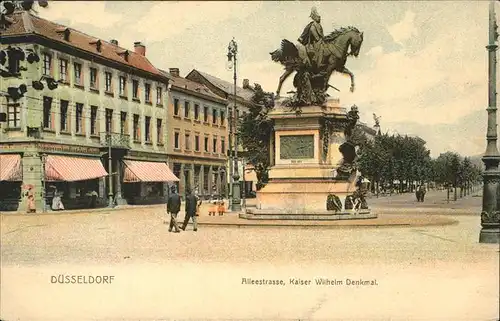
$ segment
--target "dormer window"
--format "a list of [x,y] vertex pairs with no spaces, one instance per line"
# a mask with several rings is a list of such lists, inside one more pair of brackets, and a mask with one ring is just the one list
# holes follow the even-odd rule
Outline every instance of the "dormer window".
[[117,54],[124,58],[124,60],[128,62],[129,55],[129,51],[127,50],[120,52],[116,52],[119,53]]
[[102,44],[100,40],[93,40],[95,41],[91,41],[90,44],[95,44],[96,46],[96,48],[97,52],[101,52],[101,46]]
[[57,33],[62,34],[64,40],[69,42],[70,40],[70,29],[65,27],[63,27],[56,30]]

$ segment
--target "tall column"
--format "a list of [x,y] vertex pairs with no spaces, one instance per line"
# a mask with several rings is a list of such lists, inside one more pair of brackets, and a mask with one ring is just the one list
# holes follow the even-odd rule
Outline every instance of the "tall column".
[[221,194],[225,197],[227,197],[227,174],[226,176],[227,169],[223,166],[221,166],[220,169],[220,176],[221,184],[220,182],[221,188]]
[[221,185],[221,181],[222,183],[221,177],[222,173],[221,175],[220,167],[219,166],[217,171],[216,178],[216,182],[217,194],[220,195],[221,195],[221,190],[222,192]]
[[115,162],[115,169],[116,173],[115,178],[116,193],[116,197],[117,205],[126,205],[127,203],[122,194],[122,168],[123,166],[120,160],[118,158],[114,160]]
[[195,187],[195,168],[194,164],[190,164],[189,167],[189,186],[192,191],[194,191]]
[[274,130],[271,131],[270,140],[270,147],[269,152],[270,166],[274,166],[276,162],[275,161],[275,134]]
[[182,162],[180,167],[179,188],[179,192],[178,190],[179,195],[185,195],[185,164],[183,163]]
[[208,194],[211,196],[213,193],[212,194],[213,177],[213,166],[211,165],[209,166],[208,177]]
[[205,195],[204,186],[204,171],[205,173],[204,165],[200,165],[198,184],[199,193],[200,197],[203,197]]
[[[23,154],[22,161],[23,185],[32,185],[35,203],[36,211],[39,212],[43,212],[44,208],[43,204],[43,188],[44,190],[42,175],[44,175],[42,162],[41,155],[33,148],[28,148]],[[24,194],[19,205],[19,211],[24,212],[27,210],[27,198]],[[26,193],[28,189],[22,189],[22,192]]]
[[105,183],[106,177],[101,177],[103,178],[99,178],[98,185],[98,193],[100,198],[106,198],[106,194]]
[[[163,184],[164,194],[165,200],[167,200],[170,193],[171,186],[175,186],[175,183],[177,182],[167,182]],[[174,168],[174,164],[172,160],[170,158],[167,163],[168,166],[172,172],[173,173],[175,174]]]
[[489,75],[488,111],[487,142],[487,148],[482,160],[486,168],[483,174],[484,185],[483,190],[483,200],[481,216],[481,229],[479,239],[479,243],[500,243],[500,198],[498,197],[500,182],[500,174],[498,167],[500,160],[500,155],[497,145],[497,121],[496,78],[496,54],[497,46],[496,42],[498,39],[497,26],[495,14],[495,2],[491,0],[489,10],[489,43],[486,47],[488,51],[489,61],[488,67]]

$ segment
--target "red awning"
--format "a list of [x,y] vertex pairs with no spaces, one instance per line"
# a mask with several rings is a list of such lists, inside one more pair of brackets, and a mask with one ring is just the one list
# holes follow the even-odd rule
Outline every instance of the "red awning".
[[94,179],[106,176],[108,175],[101,162],[100,159],[84,158],[77,157],[55,156],[51,155],[47,157],[45,167],[45,177],[46,181],[78,181]]
[[133,161],[125,160],[124,182],[130,183],[131,182],[165,182],[180,181],[172,172],[166,163],[162,162],[149,162]]
[[21,156],[18,154],[0,154],[0,181],[22,181],[22,175]]

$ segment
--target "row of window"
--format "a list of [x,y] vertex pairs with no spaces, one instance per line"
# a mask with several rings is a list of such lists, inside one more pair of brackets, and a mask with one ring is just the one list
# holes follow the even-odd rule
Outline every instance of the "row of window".
[[[55,111],[53,107],[53,99],[50,97],[43,97],[43,125],[44,129],[55,130]],[[64,100],[60,100],[59,106],[60,122],[60,131],[68,133],[71,132],[71,119],[68,112],[69,101]],[[80,103],[76,103],[74,117],[76,134],[85,134],[85,120],[84,105]],[[98,136],[99,119],[97,106],[90,106],[90,134],[94,136]],[[149,144],[152,140],[152,116],[144,116],[144,140]],[[132,129],[132,133],[134,141],[140,141],[141,137],[140,131],[140,115],[133,113]],[[105,108],[105,129],[107,133],[113,133],[114,131],[112,118],[113,114],[113,109]],[[120,117],[120,134],[129,135],[128,120],[128,112],[121,112]],[[157,144],[163,144],[163,123],[162,119],[156,119],[156,126]]]
[[[84,85],[84,74],[81,63],[75,62],[73,65],[73,80],[75,85],[83,87]],[[63,59],[59,59],[59,69],[58,80],[64,83],[69,83],[68,60]],[[89,67],[88,71],[90,79],[90,89],[98,91],[99,89],[99,80],[97,68]],[[43,56],[43,74],[47,76],[52,76],[52,55],[44,53]],[[119,96],[123,98],[128,98],[127,81],[127,77],[123,76],[119,76]],[[106,93],[113,94],[113,74],[110,72],[104,72],[105,84],[104,89]],[[132,99],[140,101],[140,91],[139,80],[132,79]],[[147,103],[152,103],[151,84],[145,82],[144,89],[144,101]],[[157,85],[156,90],[156,105],[163,105],[163,88]]]
[[[219,147],[218,143],[218,138],[214,136],[212,139],[212,153],[219,153],[224,154],[226,153],[225,138],[222,136]],[[190,133],[184,133],[184,150],[188,151],[192,150],[192,137]],[[194,151],[198,152],[202,150],[200,150],[200,135],[195,133],[194,138]],[[180,133],[175,131],[174,135],[174,139],[173,144],[175,149],[180,149]],[[210,140],[209,136],[205,135],[204,138],[204,152],[210,152],[210,148],[209,144]],[[220,150],[217,148],[220,147]]]
[[[55,130],[55,110],[52,98],[44,96],[43,99],[43,125],[44,129]],[[60,131],[64,133],[71,133],[71,119],[69,113],[69,101],[65,100],[60,100],[59,105],[59,115],[60,113],[59,125]],[[84,104],[75,102],[74,123],[75,134],[85,134],[85,121]],[[11,128],[20,128],[20,115],[21,113],[20,106],[8,106],[8,126]],[[97,106],[90,106],[90,134],[94,136],[98,136],[99,119]],[[133,113],[132,126],[132,134],[134,141],[140,141],[141,137],[140,130],[140,115]],[[152,118],[149,116],[144,116],[144,138],[145,142],[151,142],[152,136]],[[120,133],[126,135],[130,134],[128,118],[128,113],[122,111],[120,114]],[[106,132],[114,132],[112,117],[113,117],[113,109],[105,109],[105,128]],[[163,144],[163,123],[162,119],[156,119],[156,126],[157,144]],[[217,136],[212,138],[212,153],[225,153],[225,141],[223,137],[221,139],[220,152],[217,148],[218,144]],[[186,132],[184,146],[185,150],[191,150],[191,135]],[[180,149],[180,133],[176,132],[174,135],[174,149]],[[200,135],[194,135],[194,151],[200,151]],[[204,152],[210,152],[209,137],[204,136]]]
[[[212,108],[212,123],[217,125],[218,121],[218,115],[220,118],[219,126],[225,126],[225,112],[221,109],[218,113],[218,109]],[[184,118],[191,119],[191,105],[189,101],[184,101]],[[180,102],[178,98],[174,98],[174,102],[173,106],[174,110],[174,116],[180,116]],[[200,121],[200,104],[194,104],[193,112],[194,120]],[[209,113],[209,107],[205,106],[203,108],[203,122],[208,123]]]

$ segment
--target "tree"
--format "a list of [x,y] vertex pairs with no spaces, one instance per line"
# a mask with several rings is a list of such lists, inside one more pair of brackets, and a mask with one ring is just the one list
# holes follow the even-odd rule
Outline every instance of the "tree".
[[373,141],[366,144],[366,148],[362,151],[359,161],[361,171],[378,184],[387,185],[392,185],[395,180],[399,180],[399,187],[400,191],[404,190],[404,181],[407,189],[412,190],[414,181],[422,183],[428,180],[432,172],[430,152],[425,146],[426,142],[422,138],[397,135],[377,135]]
[[460,187],[460,197],[466,196],[467,194],[467,189],[471,175],[472,165],[468,157],[465,157],[461,162],[459,168],[458,179]]
[[385,135],[376,135],[373,141],[366,141],[364,145],[361,145],[360,154],[358,162],[361,171],[365,176],[369,177],[373,184],[371,185],[374,187],[384,181],[384,179],[391,175],[391,170],[385,165],[390,163],[390,153],[387,147],[387,141],[388,137],[386,133]]
[[[26,77],[22,77],[21,72],[27,70],[25,66],[22,66],[21,62],[25,61],[29,64],[38,63],[41,59],[33,49],[17,47],[10,45],[0,50],[0,78],[15,78],[31,82],[31,84],[22,83],[18,85],[17,81],[15,86],[8,86],[6,98],[7,100],[6,106],[12,106],[19,105],[18,100],[25,95],[29,84],[36,90],[43,90],[45,85],[40,81],[45,80],[50,90],[57,88],[57,83],[53,78],[44,76],[40,80],[26,79]],[[33,10],[34,1],[27,0],[23,1],[0,1],[0,30],[7,29],[13,22],[12,16],[16,10],[25,11],[29,11]],[[48,2],[41,0],[37,2],[39,6],[44,8],[48,6]],[[7,120],[7,113],[0,113],[0,123]]]
[[257,177],[257,190],[261,189],[267,182],[268,178],[268,171],[271,164],[270,159],[270,148],[273,148],[270,144],[273,130],[273,123],[268,117],[268,113],[274,108],[274,95],[263,91],[261,85],[255,84],[254,93],[252,100],[252,105],[249,109],[249,112],[245,114],[239,124],[238,133],[242,145],[247,151],[249,155],[248,161],[253,167]]
[[359,146],[360,150],[361,150],[367,145],[368,141],[367,135],[366,134],[361,125],[357,124],[358,125],[355,125],[352,131],[350,136],[348,137],[347,141],[351,143],[355,146]]

